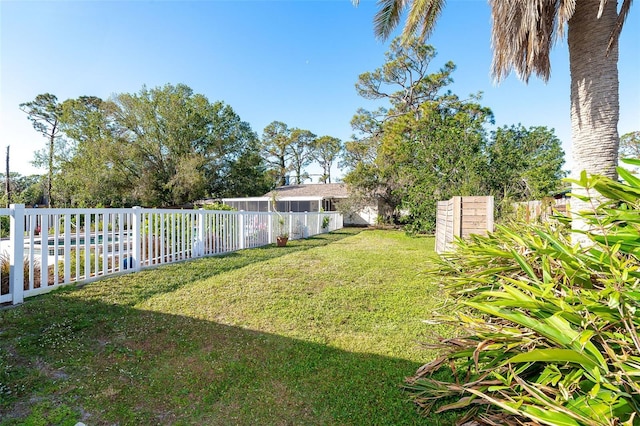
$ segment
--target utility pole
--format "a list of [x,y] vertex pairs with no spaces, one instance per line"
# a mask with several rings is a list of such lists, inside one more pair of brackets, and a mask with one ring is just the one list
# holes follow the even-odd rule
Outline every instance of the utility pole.
[[6,165],[5,186],[7,197],[7,208],[10,206],[11,202],[10,179],[10,177],[9,158],[10,146],[7,146],[6,157]]

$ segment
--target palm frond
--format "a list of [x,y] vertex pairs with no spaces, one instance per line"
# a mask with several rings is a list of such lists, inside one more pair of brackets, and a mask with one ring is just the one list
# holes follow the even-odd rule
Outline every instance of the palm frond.
[[615,43],[617,43],[620,34],[624,23],[626,19],[629,12],[631,6],[632,0],[624,0],[619,13],[613,30],[611,34],[607,49],[607,55],[611,50],[611,49]]
[[440,15],[445,5],[445,0],[413,0],[410,11],[409,11],[403,32],[403,39],[407,40],[414,36],[420,31],[418,38],[425,40],[431,33],[433,31],[435,22]]
[[492,72],[496,81],[502,81],[513,68],[520,79],[527,81],[533,72],[547,82],[550,75],[550,61],[549,56],[552,45],[563,34],[565,25],[575,10],[575,0],[558,1],[554,0],[514,1],[507,2],[498,0],[490,0],[493,24],[492,31],[492,42],[494,54]]
[[557,10],[557,25],[556,38],[559,39],[563,37],[565,33],[565,28],[569,20],[574,13],[575,12],[576,0],[562,0],[559,4]]
[[374,18],[374,32],[377,37],[383,40],[387,39],[391,33],[397,26],[404,10],[407,6],[410,0],[378,0],[379,11],[376,14]]

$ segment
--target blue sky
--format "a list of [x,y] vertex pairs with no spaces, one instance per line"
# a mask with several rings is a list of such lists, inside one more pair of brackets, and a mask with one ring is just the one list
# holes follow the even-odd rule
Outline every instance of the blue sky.
[[[105,99],[115,93],[137,93],[141,88],[183,83],[212,101],[223,100],[260,135],[265,126],[275,120],[316,133],[348,140],[352,133],[349,122],[359,107],[374,109],[374,105],[357,95],[354,88],[358,75],[382,66],[389,41],[383,43],[374,38],[372,20],[377,7],[373,0],[362,0],[356,9],[349,0],[177,1],[0,1],[0,154],[3,172],[6,146],[11,145],[11,170],[23,174],[44,173],[30,165],[34,151],[44,147],[46,140],[35,131],[18,105],[46,92],[55,94],[60,101],[84,95],[94,95]],[[527,85],[511,76],[496,87],[491,77],[490,10],[486,0],[449,0],[429,42],[438,50],[438,56],[432,65],[434,73],[445,61],[451,60],[457,65],[451,90],[462,97],[480,91],[484,93],[483,104],[493,110],[497,126],[516,124],[553,127],[564,146],[570,168],[569,66],[566,42],[558,43],[552,54],[552,74],[548,84],[533,77]],[[619,65],[620,91],[620,134],[640,129],[640,10],[634,4],[622,34]]]

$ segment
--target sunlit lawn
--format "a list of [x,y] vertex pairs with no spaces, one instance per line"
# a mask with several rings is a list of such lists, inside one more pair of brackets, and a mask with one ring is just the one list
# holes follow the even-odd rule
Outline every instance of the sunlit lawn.
[[427,271],[433,250],[433,238],[409,238],[401,232],[348,229],[306,240],[290,242],[286,248],[268,247],[183,263],[100,281],[79,289],[68,289],[31,299],[20,307],[0,311],[0,424],[46,424],[129,425],[172,424],[225,425],[360,425],[451,424],[450,418],[422,418],[401,387],[403,380],[433,356],[419,345],[435,333],[448,333],[421,322],[445,297]]

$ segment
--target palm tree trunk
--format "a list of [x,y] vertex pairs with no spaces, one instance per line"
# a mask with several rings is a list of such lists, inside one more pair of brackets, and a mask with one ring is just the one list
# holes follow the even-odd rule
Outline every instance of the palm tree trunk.
[[[570,59],[571,85],[571,110],[573,165],[572,176],[577,179],[583,169],[589,174],[600,174],[616,179],[619,138],[617,129],[619,116],[619,86],[617,65],[618,57],[618,44],[616,40],[607,52],[609,40],[617,18],[617,2],[608,0],[599,19],[598,16],[600,0],[582,0],[576,2],[575,12],[569,21],[568,30],[568,43]],[[574,197],[571,201],[571,212],[593,209],[591,203],[581,201]],[[584,222],[577,219],[574,213],[573,229],[584,229]],[[572,192],[582,194],[586,192],[574,185]]]

